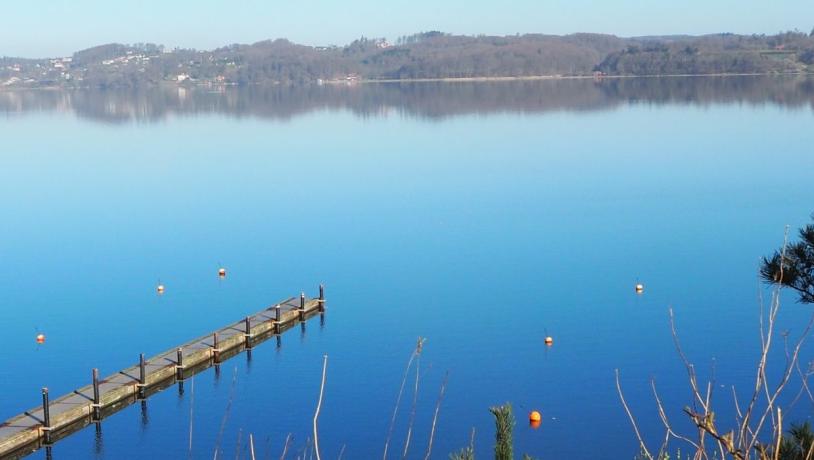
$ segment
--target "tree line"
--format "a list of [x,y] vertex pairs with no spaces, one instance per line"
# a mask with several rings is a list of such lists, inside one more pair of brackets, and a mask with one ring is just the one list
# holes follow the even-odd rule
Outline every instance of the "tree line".
[[304,46],[283,39],[262,41],[254,44],[235,44],[212,50],[172,49],[152,44],[108,44],[77,52],[66,61],[0,58],[0,84],[10,81],[31,86],[108,87],[133,87],[171,81],[187,84],[197,82],[240,85],[274,83],[306,83],[343,80],[389,80],[499,77],[758,73],[799,73],[814,70],[814,36],[800,32],[787,32],[774,35],[749,35],[719,34],[693,37],[681,36],[622,38],[610,35],[584,33],[561,36],[534,34],[507,36],[462,36],[433,31],[399,38],[393,45],[384,39],[362,37],[344,46]]

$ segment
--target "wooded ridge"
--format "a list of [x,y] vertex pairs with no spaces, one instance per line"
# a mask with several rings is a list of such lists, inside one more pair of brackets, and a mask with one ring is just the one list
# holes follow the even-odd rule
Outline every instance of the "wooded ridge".
[[553,77],[801,73],[814,72],[814,35],[795,31],[771,35],[720,34],[700,36],[663,36],[624,38],[608,35],[583,33],[561,36],[534,34],[507,36],[466,36],[427,32],[400,38],[394,44],[382,39],[363,37],[345,46],[304,46],[282,39],[264,41],[248,45],[236,44],[208,51],[185,49],[168,50],[155,44],[108,44],[76,52],[71,56],[48,59],[0,58],[0,87],[132,87],[170,83],[185,85],[226,85],[352,82],[367,80],[406,80],[425,79]]

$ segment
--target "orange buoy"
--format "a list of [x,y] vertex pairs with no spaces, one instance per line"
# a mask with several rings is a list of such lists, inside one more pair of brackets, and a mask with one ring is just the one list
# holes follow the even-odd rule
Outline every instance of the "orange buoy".
[[553,337],[549,336],[546,336],[544,340],[545,344],[551,346],[549,345],[553,345]]
[[644,289],[644,285],[641,283],[637,283],[635,286],[635,292],[639,294],[643,293]]
[[158,294],[163,294],[165,290],[165,286],[163,284],[159,284],[156,289],[156,290]]
[[531,411],[529,414],[529,419],[530,423],[534,424],[535,423],[539,424],[541,422],[542,418],[541,413],[535,410],[536,411]]
[[41,333],[36,336],[36,341],[38,344],[42,344],[44,343],[46,338],[44,334]]
[[218,276],[222,278],[226,276],[226,269],[224,268],[220,268],[218,271]]

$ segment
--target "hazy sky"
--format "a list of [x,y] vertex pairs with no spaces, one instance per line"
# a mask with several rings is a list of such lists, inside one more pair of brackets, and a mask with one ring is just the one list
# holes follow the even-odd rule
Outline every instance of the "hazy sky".
[[0,55],[34,57],[68,55],[74,51],[99,44],[114,42],[127,43],[150,42],[174,46],[208,49],[230,43],[249,43],[269,38],[286,38],[304,44],[344,44],[360,36],[394,38],[416,32],[432,30],[464,34],[508,34],[534,32],[561,34],[576,32],[601,32],[626,36],[664,34],[699,34],[721,32],[748,33],[771,33],[797,28],[808,33],[814,26],[814,1],[810,0],[592,0],[286,0],[0,0]]

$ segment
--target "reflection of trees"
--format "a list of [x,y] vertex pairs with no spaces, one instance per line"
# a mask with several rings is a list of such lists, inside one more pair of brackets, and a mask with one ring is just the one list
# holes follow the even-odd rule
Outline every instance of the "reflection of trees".
[[626,78],[597,81],[587,79],[495,82],[417,83],[388,83],[345,86],[256,86],[216,89],[203,88],[189,89],[173,87],[108,91],[16,91],[0,92],[0,112],[11,113],[60,110],[73,112],[82,117],[108,122],[160,120],[168,116],[219,113],[240,117],[248,116],[284,120],[316,110],[347,110],[361,117],[373,117],[389,113],[426,118],[440,118],[458,115],[503,112],[531,113],[567,110],[575,111],[608,109],[622,104],[633,103],[702,105],[716,103],[774,104],[786,107],[814,107],[814,79],[787,77],[696,77],[692,78]]

